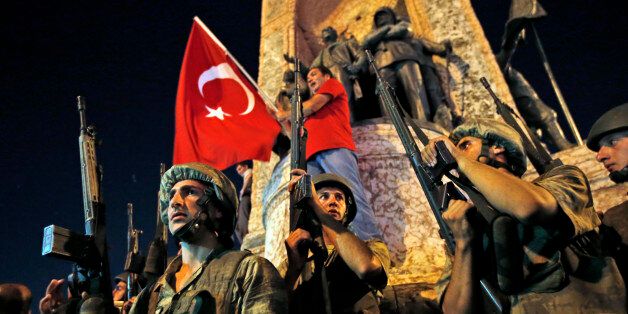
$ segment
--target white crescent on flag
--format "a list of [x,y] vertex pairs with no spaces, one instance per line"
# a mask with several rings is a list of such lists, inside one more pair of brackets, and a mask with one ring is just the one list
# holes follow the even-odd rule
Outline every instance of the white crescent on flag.
[[[198,81],[198,88],[200,93],[204,98],[203,91],[203,86],[208,82],[217,79],[231,79],[237,82],[241,86],[245,93],[247,98],[248,103],[245,111],[239,114],[242,115],[246,115],[250,113],[254,109],[255,103],[254,95],[252,93],[243,83],[233,70],[230,65],[226,63],[222,63],[211,67],[200,75]],[[224,113],[225,116],[230,116],[228,113]],[[222,112],[221,108],[217,109]]]

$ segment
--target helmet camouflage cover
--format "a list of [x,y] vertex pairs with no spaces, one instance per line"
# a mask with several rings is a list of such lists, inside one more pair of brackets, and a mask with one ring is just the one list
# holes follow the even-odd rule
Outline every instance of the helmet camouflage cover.
[[168,210],[170,199],[170,191],[177,182],[185,180],[196,180],[208,185],[215,185],[226,199],[226,204],[230,203],[229,208],[222,208],[228,210],[231,215],[235,215],[238,204],[237,194],[233,183],[220,171],[210,166],[201,163],[193,162],[173,166],[167,171],[166,171],[161,179],[159,195],[159,199],[161,207],[161,220],[168,226]]
[[515,175],[520,176],[527,170],[527,160],[520,135],[512,128],[506,124],[498,120],[482,118],[470,118],[464,123],[453,130],[449,136],[456,146],[462,138],[468,136],[479,138],[491,145],[496,145],[502,147],[506,150],[506,154],[509,166],[512,166]]

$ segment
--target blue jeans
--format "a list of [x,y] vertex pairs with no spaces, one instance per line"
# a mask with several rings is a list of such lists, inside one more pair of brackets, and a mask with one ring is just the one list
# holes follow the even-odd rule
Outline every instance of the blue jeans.
[[382,240],[383,238],[379,229],[376,224],[373,210],[367,201],[364,193],[364,189],[359,176],[356,154],[350,150],[343,148],[337,149],[332,149],[319,152],[312,156],[307,162],[307,170],[308,174],[313,175],[324,173],[333,173],[344,177],[351,185],[357,207],[357,213],[354,219],[349,225],[349,229],[362,240],[365,241],[375,238]]

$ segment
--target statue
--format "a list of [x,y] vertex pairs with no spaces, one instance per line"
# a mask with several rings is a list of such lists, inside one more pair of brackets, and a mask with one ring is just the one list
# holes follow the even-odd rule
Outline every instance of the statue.
[[365,67],[366,63],[365,53],[360,48],[360,46],[354,38],[338,41],[338,35],[336,30],[331,27],[326,27],[322,32],[322,39],[324,47],[313,61],[311,67],[322,65],[330,69],[335,77],[341,82],[347,93],[351,115],[351,122],[353,123],[355,119],[355,114],[357,107],[357,101],[363,97],[362,90],[358,81],[358,75],[362,72]]
[[[446,102],[447,98],[444,94],[436,67],[431,59],[431,55],[436,54],[444,57],[451,49],[451,43],[447,41],[440,43],[435,43],[424,39],[414,38],[411,32],[410,25],[407,21],[398,20],[393,10],[387,7],[382,7],[375,12],[374,19],[374,30],[364,40],[363,46],[373,52],[375,63],[382,77],[398,91],[402,91],[409,108],[413,118],[424,122],[433,121],[437,112],[449,113],[449,106]],[[451,117],[443,127],[447,128],[447,124],[451,125]]]
[[[542,139],[544,142],[554,146],[559,150],[567,149],[574,146],[565,137],[560,126],[557,121],[557,116],[556,112],[544,103],[537,94],[534,89],[521,73],[515,69],[510,65],[511,57],[515,52],[518,44],[522,37],[526,27],[534,20],[546,16],[546,13],[540,4],[527,1],[513,1],[511,5],[509,19],[506,23],[500,51],[496,55],[497,61],[501,69],[517,108],[526,124],[533,130],[541,131]],[[533,134],[530,136],[538,136],[538,134]]]

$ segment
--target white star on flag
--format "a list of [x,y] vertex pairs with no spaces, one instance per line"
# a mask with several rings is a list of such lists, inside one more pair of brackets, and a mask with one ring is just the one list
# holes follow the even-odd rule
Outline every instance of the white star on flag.
[[220,119],[220,120],[224,120],[224,116],[231,116],[230,114],[223,112],[221,107],[216,108],[218,109],[213,109],[207,106],[205,106],[209,113],[205,116],[208,118],[216,117]]

